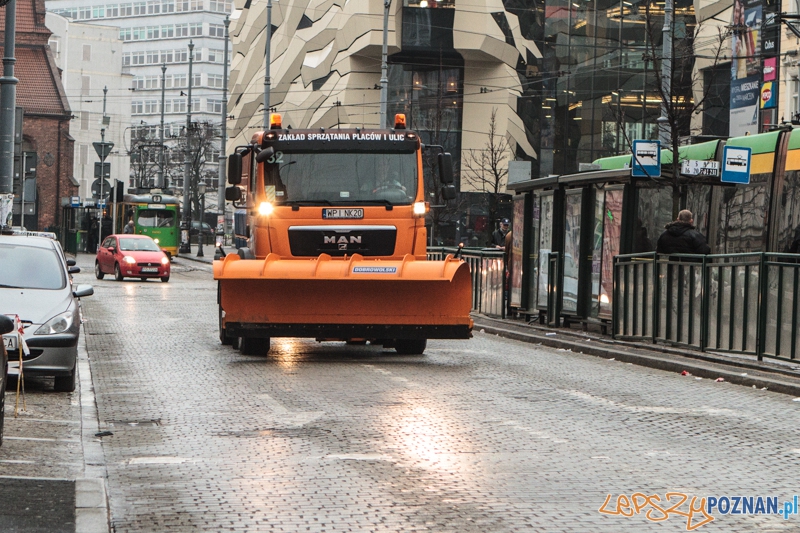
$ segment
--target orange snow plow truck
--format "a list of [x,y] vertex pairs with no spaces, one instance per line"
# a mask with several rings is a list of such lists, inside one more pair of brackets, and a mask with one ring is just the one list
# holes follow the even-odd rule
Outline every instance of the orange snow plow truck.
[[[430,207],[425,196],[422,168],[422,145],[417,134],[405,129],[405,116],[397,115],[394,129],[378,130],[355,129],[317,130],[282,129],[279,115],[273,114],[269,130],[255,134],[250,145],[238,147],[229,159],[227,198],[238,209],[236,234],[243,246],[213,263],[214,277],[218,282],[220,340],[224,344],[237,343],[245,354],[267,354],[271,337],[302,337],[384,345],[404,354],[423,354],[428,338],[464,339],[471,338],[471,277],[467,263],[450,255],[442,261],[427,260],[425,216]],[[440,153],[438,157],[442,195],[447,201],[455,196],[450,154]]]

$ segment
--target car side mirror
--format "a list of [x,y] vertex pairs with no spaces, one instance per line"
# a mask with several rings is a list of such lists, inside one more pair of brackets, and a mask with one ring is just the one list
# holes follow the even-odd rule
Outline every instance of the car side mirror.
[[76,265],[76,261],[75,260],[71,258],[66,260],[66,263],[68,267],[74,266]]
[[9,317],[5,315],[0,315],[0,334],[3,334],[11,332],[14,330],[14,321]]
[[73,290],[73,295],[77,298],[93,295],[93,285],[78,285],[74,291]]
[[75,274],[80,273],[81,270],[80,267],[74,266],[69,266],[68,269],[68,273],[71,274]]

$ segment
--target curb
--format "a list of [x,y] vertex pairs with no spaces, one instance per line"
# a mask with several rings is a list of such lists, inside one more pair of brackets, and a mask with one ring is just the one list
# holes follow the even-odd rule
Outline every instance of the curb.
[[474,316],[474,330],[528,343],[536,343],[541,345],[623,362],[670,372],[680,373],[685,370],[694,376],[713,379],[721,378],[731,383],[800,397],[800,378],[786,375],[777,376],[772,371],[759,369],[742,372],[742,366],[732,364],[728,362],[711,362],[707,356],[702,360],[674,353],[656,352],[649,353],[635,346],[626,347],[598,346],[603,341],[581,341],[519,331],[503,326],[503,320],[498,324],[493,324],[483,316]]
[[76,533],[108,533],[110,529],[108,501],[105,483],[107,476],[104,453],[101,440],[95,436],[99,429],[98,414],[84,330],[79,342],[78,365],[79,385],[80,383],[81,440],[84,458],[84,477],[75,480],[75,529]]

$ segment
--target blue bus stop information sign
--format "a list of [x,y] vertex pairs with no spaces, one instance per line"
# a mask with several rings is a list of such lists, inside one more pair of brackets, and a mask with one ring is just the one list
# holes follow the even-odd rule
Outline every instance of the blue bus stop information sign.
[[660,141],[642,140],[635,140],[633,143],[632,166],[631,177],[661,177],[660,146]]
[[750,173],[751,149],[744,147],[736,147],[724,146],[721,181],[725,183],[750,184]]

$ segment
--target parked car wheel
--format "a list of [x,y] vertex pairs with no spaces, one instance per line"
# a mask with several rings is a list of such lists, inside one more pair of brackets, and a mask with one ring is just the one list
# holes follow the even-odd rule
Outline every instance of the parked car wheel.
[[54,381],[54,388],[55,392],[73,392],[75,389],[76,368],[74,366],[70,374],[66,376],[55,376]]
[[115,280],[118,281],[122,281],[124,278],[120,269],[120,268],[119,264],[115,264]]
[[102,280],[104,278],[105,274],[103,273],[99,264],[99,262],[95,262],[95,275],[98,280]]

